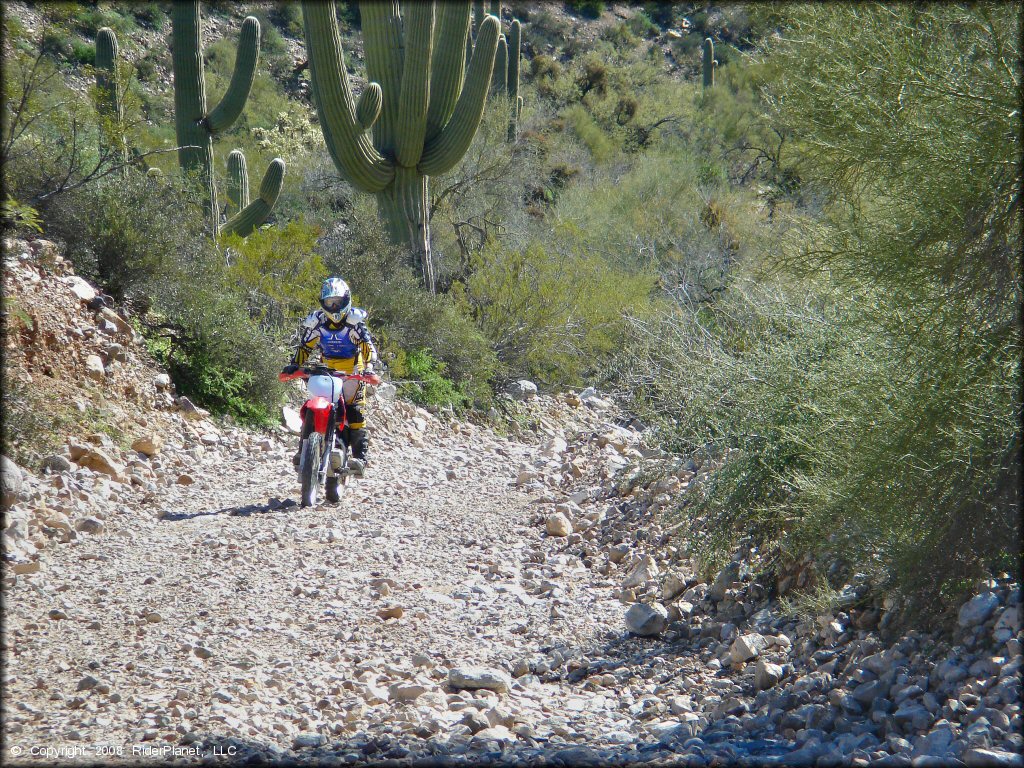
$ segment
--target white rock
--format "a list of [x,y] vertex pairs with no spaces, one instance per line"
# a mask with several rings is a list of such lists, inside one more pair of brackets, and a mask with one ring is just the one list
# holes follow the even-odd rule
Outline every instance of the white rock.
[[106,372],[103,363],[102,358],[95,354],[91,354],[86,357],[85,364],[87,376],[97,381],[103,381],[106,377]]
[[418,683],[413,683],[399,682],[391,685],[388,690],[390,700],[396,701],[407,702],[414,701],[428,691],[427,687]]
[[147,456],[153,456],[158,454],[162,449],[164,442],[163,436],[153,433],[139,437],[131,443],[131,449],[144,454]]
[[302,420],[297,410],[289,406],[283,406],[281,410],[282,423],[291,434],[297,435],[301,434],[302,424]]
[[87,303],[93,301],[96,297],[96,291],[88,282],[77,276],[62,277],[62,281],[67,284],[72,293],[76,296],[83,302]]
[[82,519],[77,522],[75,527],[77,531],[87,533],[93,535],[97,535],[103,532],[105,525],[104,521],[100,520],[99,518],[90,516]]
[[522,401],[533,399],[537,397],[538,391],[537,387],[534,383],[527,380],[519,380],[508,385],[504,391],[515,400]]
[[486,689],[501,692],[511,690],[512,682],[509,676],[502,671],[488,668],[463,666],[465,667],[455,667],[449,670],[448,683],[452,688],[469,689]]
[[0,456],[0,482],[2,482],[2,506],[6,508],[14,504],[22,490],[24,485],[23,472],[19,466],[6,456]]
[[542,454],[549,457],[557,457],[566,451],[568,447],[567,443],[563,438],[556,436],[546,443],[542,450]]
[[549,535],[557,537],[565,537],[571,535],[573,531],[573,527],[571,522],[565,515],[560,512],[554,512],[546,517],[546,530]]
[[993,633],[994,637],[997,642],[1005,642],[1009,640],[1020,631],[1020,614],[1019,605],[1014,605],[1004,609],[997,620],[993,629]]
[[658,603],[649,604],[635,603],[626,612],[625,621],[628,631],[641,636],[653,636],[664,632],[668,625],[668,613],[666,608]]
[[159,389],[168,389],[171,385],[171,380],[169,375],[165,373],[161,373],[154,377],[153,382],[154,386]]
[[958,616],[958,621],[961,627],[968,627],[983,623],[993,614],[999,604],[999,597],[993,592],[989,591],[976,595],[961,606]]
[[756,633],[752,633],[738,636],[730,648],[730,655],[733,662],[738,663],[746,662],[758,657],[761,651],[767,648],[768,642],[764,637]]
[[646,555],[637,562],[623,580],[621,585],[623,589],[627,589],[641,586],[658,577],[659,570],[655,560],[650,555]]
[[755,687],[759,690],[763,690],[774,687],[782,678],[783,674],[783,670],[781,666],[773,663],[767,662],[763,660],[759,660],[755,667]]
[[666,575],[662,585],[662,600],[670,600],[685,591],[686,587],[686,578],[677,573],[671,572]]

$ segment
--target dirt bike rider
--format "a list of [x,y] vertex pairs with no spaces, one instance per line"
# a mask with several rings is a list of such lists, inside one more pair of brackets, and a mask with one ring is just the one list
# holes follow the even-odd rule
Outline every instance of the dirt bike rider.
[[[364,310],[353,307],[350,288],[342,278],[332,277],[323,281],[320,300],[321,310],[315,310],[305,318],[300,329],[300,341],[290,364],[282,370],[290,375],[306,362],[312,351],[319,346],[324,365],[334,370],[350,373],[371,373],[378,362],[377,350],[365,322],[367,314]],[[365,390],[360,382],[346,381],[343,387],[348,425],[339,431],[340,437],[352,451],[348,469],[359,477],[363,476],[367,462],[368,437],[365,425]],[[296,452],[292,462],[298,466],[299,456]]]

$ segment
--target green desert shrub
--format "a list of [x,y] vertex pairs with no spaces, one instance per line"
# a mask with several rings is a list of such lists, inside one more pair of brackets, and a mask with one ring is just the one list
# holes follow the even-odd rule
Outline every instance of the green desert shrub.
[[284,358],[283,329],[261,323],[261,316],[252,310],[252,296],[229,269],[224,256],[202,233],[202,206],[189,187],[172,175],[155,179],[133,171],[127,178],[114,177],[64,193],[42,211],[46,235],[62,242],[78,272],[95,280],[103,289],[137,313],[145,333],[153,339],[179,390],[215,413],[229,413],[248,422],[267,423],[283,392],[275,377]]
[[[767,82],[773,125],[793,146],[790,163],[804,183],[824,191],[817,205],[799,204],[776,218],[777,235],[761,263],[710,302],[681,302],[677,310],[644,329],[633,363],[648,374],[636,380],[635,407],[657,424],[668,444],[681,452],[701,452],[724,462],[685,507],[699,545],[720,549],[751,533],[777,555],[815,552],[838,579],[866,573],[875,585],[912,595],[919,613],[948,604],[972,579],[1016,568],[1019,516],[1021,385],[1019,192],[1015,171],[1021,160],[1020,143],[1004,140],[1017,130],[1012,60],[1019,55],[1019,17],[1004,7],[802,5],[785,8],[784,33],[769,46],[769,60],[781,75]],[[964,39],[945,34],[956,27]]]
[[582,248],[572,227],[567,227],[553,242],[534,241],[521,250],[509,250],[495,244],[473,255],[471,271],[463,286],[454,291],[490,340],[511,377],[530,377],[549,385],[577,385],[600,369],[609,355],[623,346],[627,314],[643,314],[647,311],[655,279],[648,273],[627,271]]

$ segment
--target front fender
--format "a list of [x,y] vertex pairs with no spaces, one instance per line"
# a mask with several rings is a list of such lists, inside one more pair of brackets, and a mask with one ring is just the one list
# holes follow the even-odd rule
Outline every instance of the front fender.
[[300,409],[300,417],[305,419],[307,412],[312,411],[314,420],[314,429],[319,433],[326,436],[332,405],[328,399],[317,396],[306,401]]

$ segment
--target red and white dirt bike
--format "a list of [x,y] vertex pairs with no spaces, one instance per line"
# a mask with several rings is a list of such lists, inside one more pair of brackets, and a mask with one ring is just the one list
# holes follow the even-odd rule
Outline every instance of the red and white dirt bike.
[[299,378],[305,379],[309,397],[299,410],[302,423],[298,471],[301,483],[301,506],[315,506],[322,487],[328,502],[340,501],[339,485],[347,483],[349,456],[348,447],[338,437],[338,427],[346,425],[347,415],[343,387],[346,380],[376,385],[382,381],[374,374],[348,374],[317,364],[303,366],[293,373],[279,373],[279,380],[284,382]]

